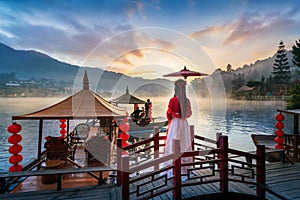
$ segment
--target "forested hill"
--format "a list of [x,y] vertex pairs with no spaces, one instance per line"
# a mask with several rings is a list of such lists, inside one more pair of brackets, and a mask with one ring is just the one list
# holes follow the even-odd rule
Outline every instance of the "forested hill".
[[[39,52],[31,50],[27,51],[23,50],[16,50],[0,42],[0,74],[7,74],[14,73],[19,80],[28,80],[33,79],[37,80],[42,79],[50,79],[57,82],[61,81],[65,81],[73,83],[76,79],[81,85],[82,73],[77,78],[77,74],[80,67],[59,61],[49,56]],[[91,85],[91,89],[105,92],[116,91],[125,92],[127,85],[131,91],[139,90],[139,92],[147,95],[147,93],[154,94],[159,94],[168,90],[167,88],[173,88],[171,81],[164,79],[147,80],[142,78],[130,77],[126,75],[109,71],[104,71],[98,68],[83,67],[87,70]],[[70,85],[71,88],[74,85]]]

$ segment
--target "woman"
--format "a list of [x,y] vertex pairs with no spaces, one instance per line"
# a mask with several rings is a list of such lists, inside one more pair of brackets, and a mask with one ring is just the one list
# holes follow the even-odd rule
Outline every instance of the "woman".
[[[175,82],[175,96],[170,99],[167,112],[167,117],[169,121],[169,125],[166,142],[165,150],[164,155],[172,154],[172,139],[179,139],[182,152],[191,150],[191,140],[189,126],[187,120],[192,114],[190,101],[186,96],[186,81],[180,79]],[[190,162],[193,160],[189,157],[182,158],[182,162]],[[182,173],[186,173],[187,169],[183,169]],[[171,175],[169,170],[168,175]]]

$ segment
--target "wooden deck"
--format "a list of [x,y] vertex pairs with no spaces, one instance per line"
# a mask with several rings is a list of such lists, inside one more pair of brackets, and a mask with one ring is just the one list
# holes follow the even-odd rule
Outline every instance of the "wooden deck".
[[[300,164],[280,163],[282,162],[270,163],[266,165],[266,182],[264,182],[264,173],[262,165],[264,160],[264,147],[259,146],[256,155],[231,149],[228,149],[227,137],[220,136],[218,144],[212,140],[196,136],[194,146],[197,146],[197,151],[185,152],[181,157],[188,157],[195,156],[195,162],[189,163],[195,174],[193,178],[182,182],[177,186],[173,183],[181,179],[180,176],[181,159],[176,159],[174,166],[176,171],[173,177],[166,180],[160,173],[168,169],[157,166],[158,163],[163,163],[170,159],[174,160],[173,155],[160,157],[157,151],[143,162],[133,163],[128,162],[130,156],[134,161],[134,157],[140,151],[146,151],[150,148],[158,149],[156,145],[145,147],[135,152],[122,156],[121,161],[124,170],[120,170],[121,174],[121,180],[106,181],[106,184],[99,185],[98,179],[96,179],[85,172],[92,172],[107,171],[96,164],[87,166],[85,160],[84,148],[78,148],[75,157],[75,162],[85,168],[75,168],[70,166],[65,169],[55,169],[32,171],[23,171],[23,176],[30,176],[9,194],[0,194],[0,198],[5,199],[116,199],[145,199],[144,197],[160,200],[169,199],[174,199],[174,194],[177,199],[196,199],[201,196],[205,199],[209,199],[207,195],[213,195],[235,193],[247,194],[257,198],[256,184],[262,185],[266,190],[266,198],[274,200],[279,199],[300,199]],[[47,184],[43,184],[40,176],[51,175],[58,174],[62,176],[62,181],[61,190],[57,191],[59,187],[57,183]],[[165,138],[156,133],[154,137],[134,144],[133,147],[150,142],[159,143],[157,139]],[[220,145],[218,148],[212,148],[200,143],[202,142]],[[1,180],[13,176],[20,176],[20,175],[5,174],[0,174]],[[254,159],[254,163],[244,162],[248,158]],[[151,167],[152,171],[141,171],[143,168],[147,169]],[[223,186],[228,180],[228,190]],[[132,173],[131,178],[127,177],[129,171]],[[121,140],[117,140],[117,145],[121,145]],[[177,141],[175,147],[178,147],[179,141]],[[180,190],[182,193],[173,194]],[[121,154],[117,152],[117,159]],[[250,198],[236,198],[245,200]],[[218,154],[216,158],[210,157]],[[249,181],[254,178],[257,181]],[[126,197],[126,193],[131,195]],[[158,167],[159,170],[153,170]],[[248,176],[251,173],[253,177]],[[200,147],[206,148],[201,150]],[[127,172],[126,166],[129,167]],[[179,167],[175,167],[179,163]],[[116,171],[115,167],[112,171]]]
[[[279,163],[271,163],[267,165],[266,177],[267,185],[270,188],[275,192],[281,195],[287,199],[300,199],[300,163],[291,164],[289,163],[283,163],[277,162]],[[270,199],[279,199],[281,198],[276,198],[272,195],[267,193],[267,198]]]
[[[20,193],[0,194],[1,199],[42,199],[80,199],[84,200],[93,199],[109,199],[113,200],[117,199],[121,199],[121,192],[120,188],[117,188],[115,184],[99,185],[95,182],[95,186],[83,187],[86,183],[75,181],[72,183],[78,186],[75,188],[69,188],[64,184],[64,189],[60,191],[55,191],[55,184],[48,185],[48,188],[44,187],[45,190],[35,191],[35,187],[31,187],[29,191]],[[267,184],[268,188],[282,196],[283,198],[290,199],[300,199],[300,164],[298,163],[294,164],[277,162],[268,164],[266,174]],[[182,199],[187,199],[201,195],[221,193],[220,192],[218,183],[213,183],[207,184],[186,187],[182,187]],[[229,182],[229,192],[242,193],[255,195],[255,188],[246,184],[241,183]],[[163,200],[172,199],[172,193],[169,192],[152,199],[159,200]],[[282,199],[267,192],[266,198],[270,200],[275,200]],[[84,180],[88,182],[88,178]],[[129,199],[135,199],[134,197]]]

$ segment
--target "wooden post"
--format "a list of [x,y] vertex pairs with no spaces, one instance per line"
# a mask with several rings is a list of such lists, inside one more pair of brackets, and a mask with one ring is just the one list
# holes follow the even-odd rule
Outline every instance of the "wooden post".
[[220,136],[219,139],[219,145],[222,150],[222,153],[219,155],[221,160],[220,167],[220,177],[221,181],[220,182],[220,188],[221,192],[228,192],[228,137],[226,136]]
[[58,174],[57,177],[57,191],[63,190],[62,189],[62,174]]
[[216,147],[219,148],[219,139],[222,134],[223,133],[216,133],[216,138],[217,144],[216,142]]
[[129,200],[129,195],[130,197],[129,192],[129,156],[127,155],[123,155],[121,159],[122,165],[122,169],[121,173],[122,179],[122,200]]
[[257,165],[256,169],[257,177],[257,184],[258,184],[256,192],[258,196],[264,199],[266,194],[264,189],[262,189],[260,185],[265,185],[266,181],[266,177],[265,172],[266,174],[265,157],[265,146],[263,145],[257,145],[256,155],[257,157]]
[[294,142],[293,151],[293,157],[296,159],[298,159],[298,138],[299,122],[299,116],[298,116],[294,114],[294,125],[293,129],[294,135],[294,140],[293,144]]
[[42,144],[42,139],[43,125],[43,121],[41,118],[39,121],[39,129],[38,144],[38,150],[37,154],[38,152],[37,158],[38,156],[38,160],[41,160]]
[[121,184],[121,174],[122,166],[121,168],[122,162],[121,164],[122,150],[123,152],[122,147],[122,140],[123,139],[119,138],[117,140],[117,186],[120,186]]
[[[157,126],[155,126],[153,132],[154,130],[154,159],[159,158],[159,141],[160,143],[159,138],[159,127]],[[156,165],[155,163],[154,169],[155,171],[159,170],[159,163],[157,163]]]
[[7,190],[6,183],[6,181],[4,177],[1,177],[0,180],[0,194],[4,194]]
[[174,158],[173,159],[173,167],[174,165],[173,172],[174,177],[173,180],[173,187],[174,185],[173,194],[173,199],[178,200],[176,199],[181,199],[181,154],[180,156],[181,151],[180,144],[180,140],[178,139],[173,139],[172,144]]
[[[195,147],[194,140],[195,136],[194,138],[194,125],[190,125],[189,129],[190,127],[190,132],[191,146],[191,150],[194,151]],[[195,162],[195,156],[193,156],[192,159],[193,162]],[[194,167],[195,169],[195,165],[193,165]]]

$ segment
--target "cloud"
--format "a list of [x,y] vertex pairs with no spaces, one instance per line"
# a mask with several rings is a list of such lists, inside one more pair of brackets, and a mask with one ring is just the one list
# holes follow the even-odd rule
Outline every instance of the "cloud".
[[134,66],[126,57],[122,57],[117,59],[114,61],[114,64],[118,65],[119,64],[125,65],[128,66]]

